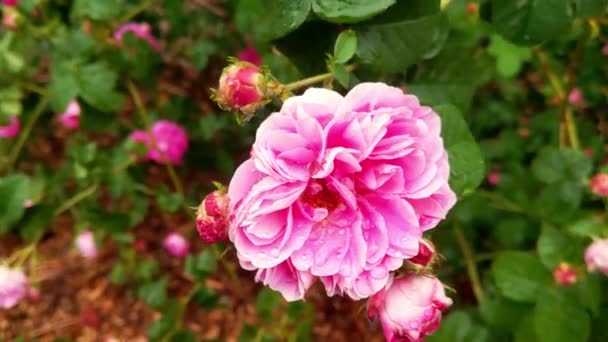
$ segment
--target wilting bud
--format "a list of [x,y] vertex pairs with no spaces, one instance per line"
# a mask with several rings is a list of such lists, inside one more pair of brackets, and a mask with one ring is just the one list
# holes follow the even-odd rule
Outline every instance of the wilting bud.
[[188,254],[189,250],[189,245],[185,238],[181,235],[173,232],[167,235],[164,240],[163,245],[168,252],[172,255],[179,258],[184,257]]
[[10,139],[13,138],[19,134],[21,127],[20,121],[18,117],[15,116],[10,119],[7,125],[2,126],[1,124],[0,127],[0,138]]
[[223,71],[219,81],[219,87],[215,95],[215,99],[220,106],[228,110],[239,111],[247,116],[251,116],[267,102],[267,78],[259,67],[251,63],[242,61],[238,61],[226,67]]
[[554,269],[553,274],[555,283],[559,285],[568,286],[576,283],[577,279],[577,273],[575,269],[570,265],[568,263],[562,262]]
[[228,196],[224,190],[217,190],[206,196],[200,205],[197,211],[196,223],[198,232],[202,240],[207,243],[214,243],[228,239],[228,234],[227,230],[228,226],[228,211],[229,201]]
[[604,239],[595,241],[586,249],[584,258],[589,272],[598,270],[608,276],[608,239]]
[[608,195],[608,174],[604,173],[600,173],[592,177],[590,181],[589,185],[591,192],[601,197],[607,197]]
[[0,308],[8,309],[14,306],[26,296],[28,291],[27,278],[21,269],[13,269],[0,265]]
[[435,249],[433,245],[430,241],[424,240],[420,240],[419,245],[419,250],[417,255],[409,260],[410,262],[418,265],[422,267],[425,267],[432,263],[435,253]]
[[439,327],[443,311],[452,305],[452,300],[445,295],[444,285],[436,278],[419,275],[409,275],[398,279],[371,297],[368,309],[368,316],[372,318],[377,316],[381,322],[386,340],[390,342],[399,341],[419,342],[424,340],[425,336],[436,331]]
[[78,235],[75,241],[76,247],[81,255],[86,258],[95,258],[98,253],[93,232],[89,230],[86,230]]

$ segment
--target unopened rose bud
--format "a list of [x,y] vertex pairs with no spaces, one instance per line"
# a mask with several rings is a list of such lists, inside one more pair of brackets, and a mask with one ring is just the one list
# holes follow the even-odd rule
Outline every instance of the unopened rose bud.
[[21,127],[20,121],[18,117],[14,116],[9,121],[6,125],[0,125],[0,138],[9,139],[16,137],[19,134]]
[[419,245],[419,250],[417,255],[409,260],[410,262],[418,265],[422,267],[428,266],[432,261],[435,255],[435,249],[433,245],[430,241],[424,240],[420,240]]
[[78,235],[75,241],[76,247],[81,255],[86,258],[95,258],[98,253],[93,232],[89,230],[86,230]]
[[257,66],[261,66],[261,59],[254,46],[250,45],[248,47],[238,52],[237,57],[240,61],[250,62],[251,63]]
[[563,262],[556,267],[553,272],[554,280],[556,284],[564,286],[568,286],[576,283],[577,279],[577,273],[575,269],[567,263]]
[[589,187],[591,191],[591,192],[600,197],[608,197],[608,174],[604,173],[600,173],[592,177],[589,183]]
[[164,240],[163,245],[168,252],[172,255],[179,258],[185,257],[189,252],[189,245],[186,239],[182,235],[173,232],[167,235]]
[[487,180],[490,185],[497,186],[500,182],[501,178],[501,174],[500,173],[496,171],[491,171],[487,176]]
[[69,101],[69,103],[65,111],[59,115],[58,121],[66,128],[69,129],[75,129],[79,127],[81,110],[79,103],[75,100]]
[[584,258],[587,266],[588,271],[592,272],[598,270],[608,276],[608,239],[604,239],[595,241],[586,249]]
[[219,87],[215,96],[218,104],[223,108],[244,113],[247,115],[251,115],[260,108],[267,102],[266,94],[267,88],[267,78],[258,66],[248,62],[240,61],[232,64],[224,69],[219,81]]
[[206,196],[200,205],[197,211],[196,223],[198,232],[202,240],[207,243],[214,243],[225,240],[229,237],[227,232],[228,224],[228,211],[229,201],[228,196],[224,190],[217,190]]
[[387,341],[423,341],[425,336],[436,331],[439,327],[443,311],[452,305],[452,300],[445,295],[444,285],[436,278],[419,275],[410,275],[394,280],[391,285],[372,296],[369,303],[368,314],[370,318],[377,316],[380,321]]

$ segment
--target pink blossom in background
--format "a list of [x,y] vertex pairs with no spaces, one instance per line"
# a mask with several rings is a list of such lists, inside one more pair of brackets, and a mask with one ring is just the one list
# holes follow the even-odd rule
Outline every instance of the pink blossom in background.
[[608,44],[607,44],[603,46],[602,51],[603,54],[608,56]]
[[582,91],[578,88],[573,88],[575,89],[572,89],[568,96],[568,100],[570,104],[577,106],[579,106],[583,104],[584,100]]
[[563,262],[554,268],[553,274],[554,280],[556,284],[564,286],[568,286],[576,283],[577,279],[577,270],[567,263]]
[[122,45],[124,35],[128,32],[131,32],[137,37],[148,42],[152,48],[156,50],[160,50],[160,44],[158,40],[151,32],[151,26],[147,23],[137,23],[131,22],[123,25],[118,28],[114,33],[114,37],[115,41]]
[[216,190],[205,197],[197,211],[196,222],[197,230],[202,240],[206,243],[214,243],[228,239],[228,219],[229,201],[228,196],[223,190]]
[[419,251],[417,255],[409,260],[410,262],[418,265],[422,267],[428,266],[432,261],[435,255],[435,249],[433,245],[430,241],[424,240],[420,240],[419,245]]
[[386,340],[390,342],[404,341],[413,342],[422,342],[427,335],[436,331],[439,327],[443,311],[452,305],[452,300],[445,295],[444,285],[437,278],[420,275],[410,275],[395,280],[384,289],[372,296],[368,308],[368,314],[370,318],[378,317],[382,326]]
[[65,128],[72,129],[78,128],[80,123],[80,119],[81,109],[79,103],[75,100],[69,101],[69,103],[65,111],[59,115],[59,121]]
[[238,62],[224,68],[219,81],[218,96],[218,103],[229,108],[240,109],[244,107],[258,104],[264,100],[265,92],[265,78],[260,68],[257,66],[248,62]]
[[3,26],[10,30],[16,30],[17,26],[17,12],[15,11],[4,11],[2,15],[2,22]]
[[189,250],[189,245],[186,239],[181,235],[177,233],[173,232],[167,235],[164,240],[163,243],[164,248],[172,255],[176,257],[184,257],[188,254]]
[[89,230],[87,230],[80,233],[76,238],[75,243],[76,247],[81,255],[86,258],[92,258],[96,257],[98,253],[93,232]]
[[19,1],[17,0],[2,0],[3,5],[8,6],[17,6]]
[[493,172],[488,173],[487,178],[488,183],[494,186],[497,186],[500,182],[501,178],[501,174],[500,173],[496,171],[491,171]]
[[248,45],[246,48],[238,52],[237,57],[239,60],[249,62],[257,66],[261,66],[261,58],[253,45]]
[[0,265],[0,308],[8,309],[14,306],[22,299],[26,296],[28,290],[27,279],[22,270],[9,268],[3,265]]
[[433,228],[455,203],[456,197],[448,185],[449,164],[440,134],[441,124],[439,116],[429,107],[421,106],[415,96],[404,94],[401,89],[378,83],[363,83],[353,88],[345,97],[331,90],[311,88],[303,94],[286,100],[280,112],[271,114],[259,127],[250,158],[239,167],[232,178],[229,189],[231,223],[228,237],[234,243],[242,268],[258,271],[256,278],[282,294],[288,301],[302,299],[306,291],[316,279],[321,280],[329,296],[345,293],[354,299],[367,298],[386,286],[391,272],[401,267],[403,260],[416,257],[423,231]]
[[134,141],[145,144],[148,149],[148,153],[146,159],[155,161],[160,164],[164,164],[163,153],[172,165],[178,165],[182,164],[184,155],[187,151],[189,145],[188,140],[188,135],[185,129],[179,125],[168,120],[159,120],[152,125],[151,132],[154,138],[153,140],[146,131],[140,130],[132,132],[129,138]]
[[15,116],[10,119],[8,124],[4,126],[0,126],[0,138],[10,139],[15,137],[19,134],[21,127],[21,126],[19,118]]
[[603,239],[601,240],[596,240],[586,249],[584,258],[589,272],[598,270],[608,276],[608,239]]
[[608,197],[608,173],[600,173],[595,175],[590,179],[589,186],[591,192],[600,197]]

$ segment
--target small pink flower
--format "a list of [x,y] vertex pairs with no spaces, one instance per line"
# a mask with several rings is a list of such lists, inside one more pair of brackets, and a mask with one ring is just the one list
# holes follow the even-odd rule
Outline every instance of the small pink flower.
[[173,232],[167,235],[163,241],[163,245],[168,252],[172,255],[179,258],[184,257],[188,254],[189,250],[189,245],[186,239],[181,235],[177,233]]
[[114,33],[114,38],[116,42],[120,45],[122,45],[123,37],[127,32],[131,32],[137,37],[148,42],[152,48],[156,50],[160,50],[160,44],[156,37],[153,36],[151,32],[151,26],[147,23],[138,23],[130,22],[119,27]]
[[584,100],[582,91],[578,88],[573,88],[575,89],[572,89],[568,96],[568,99],[569,103],[575,106],[579,106],[583,104]]
[[603,239],[595,241],[586,249],[584,258],[589,272],[598,270],[608,276],[608,239]]
[[20,300],[26,296],[28,290],[27,279],[22,270],[18,269],[11,269],[0,264],[0,308],[9,309],[16,305]]
[[92,258],[97,257],[98,253],[93,232],[89,230],[85,230],[76,237],[75,244],[78,250],[83,257],[88,258]]
[[12,31],[16,30],[17,26],[17,12],[15,11],[3,11],[2,18],[2,22],[3,26]]
[[501,178],[501,174],[500,173],[496,171],[491,171],[493,172],[488,173],[487,178],[488,183],[494,186],[497,186],[500,182]]
[[606,173],[599,173],[592,177],[590,181],[589,185],[591,192],[600,197],[608,197],[608,174]]
[[426,240],[420,240],[419,245],[419,251],[417,255],[409,260],[409,262],[416,264],[420,266],[425,267],[429,265],[432,261],[435,255],[435,249],[433,245],[430,241]]
[[217,101],[222,106],[231,109],[239,110],[250,107],[255,109],[263,103],[265,97],[266,83],[266,79],[258,66],[248,62],[237,62],[223,69],[219,82],[218,95]]
[[19,1],[17,0],[2,0],[3,5],[8,6],[17,6]]
[[131,140],[145,144],[148,149],[148,153],[146,159],[155,161],[160,164],[164,164],[163,154],[166,156],[170,164],[177,165],[182,164],[184,156],[188,148],[188,135],[185,129],[176,123],[166,120],[160,120],[155,122],[151,129],[154,139],[145,131],[140,130],[132,132],[130,136]]
[[198,232],[202,240],[207,243],[214,243],[228,239],[228,211],[229,202],[228,195],[223,190],[217,190],[206,196],[199,207],[197,211],[196,223]]
[[439,327],[443,311],[452,305],[452,300],[446,296],[443,284],[437,278],[420,275],[410,275],[395,280],[384,289],[371,297],[368,308],[368,314],[371,318],[378,316],[382,326],[386,340],[390,342],[404,341],[413,342],[422,342],[427,335],[436,331]]
[[60,114],[59,119],[60,123],[66,128],[71,129],[75,129],[79,127],[81,110],[79,103],[75,99],[69,102],[65,112]]
[[603,46],[602,50],[602,54],[606,55],[607,57],[608,55],[608,44],[607,44]]
[[404,94],[402,90],[382,83],[360,83],[344,96],[328,89],[310,88],[302,95],[286,99],[279,113],[273,113],[259,126],[250,158],[237,169],[229,185],[230,213],[229,239],[234,243],[241,266],[249,270],[258,269],[258,278],[290,300],[301,299],[309,285],[317,279],[322,282],[328,295],[345,294],[356,300],[369,297],[386,286],[391,272],[401,267],[404,261],[418,255],[423,232],[436,226],[456,202],[456,197],[448,185],[449,165],[441,134],[441,119],[432,109],[421,105],[415,96]]
[[568,286],[576,283],[577,279],[577,273],[575,269],[567,263],[563,262],[556,266],[553,272],[554,280],[556,284],[564,286]]
[[238,52],[237,57],[239,60],[249,62],[257,66],[261,66],[261,59],[254,46],[253,45],[249,45],[244,49]]
[[14,116],[16,117],[12,117],[7,125],[3,126],[0,125],[0,138],[10,139],[13,138],[19,134],[21,127],[20,121],[18,117]]

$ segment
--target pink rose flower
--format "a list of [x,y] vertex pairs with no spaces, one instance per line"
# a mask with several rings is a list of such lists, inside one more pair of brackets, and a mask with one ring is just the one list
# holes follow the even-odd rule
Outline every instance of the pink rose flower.
[[261,66],[261,58],[257,52],[254,46],[248,44],[247,48],[244,49],[238,52],[237,57],[239,60],[249,62],[257,66]]
[[582,91],[578,88],[573,88],[575,89],[572,89],[568,96],[568,99],[569,103],[575,106],[579,106],[582,105],[584,100]]
[[[130,136],[131,140],[145,144],[148,149],[147,160],[152,160],[160,164],[164,164],[163,152],[170,163],[174,165],[180,165],[183,161],[183,157],[187,151],[188,147],[188,135],[185,129],[173,122],[166,120],[160,120],[153,124],[151,131],[154,138],[154,141],[146,131],[140,130],[132,132]],[[153,145],[156,141],[156,146]]]
[[377,316],[381,322],[386,340],[390,342],[404,341],[413,342],[420,342],[424,340],[425,336],[436,331],[439,327],[443,311],[452,305],[452,300],[446,296],[443,284],[437,278],[418,275],[410,275],[395,280],[384,289],[376,294],[370,300],[368,310],[370,318]]
[[8,6],[17,6],[18,4],[18,0],[2,0],[3,5]]
[[430,241],[424,240],[420,240],[419,245],[419,251],[417,255],[409,260],[409,262],[416,264],[422,267],[426,267],[432,262],[435,255],[435,249],[433,245]]
[[86,258],[95,258],[98,254],[98,253],[93,232],[89,230],[86,230],[79,234],[75,240],[76,247],[81,255]]
[[591,192],[600,197],[607,197],[608,195],[608,174],[606,173],[599,173],[592,177],[590,181],[589,185]]
[[238,110],[249,108],[255,109],[262,105],[265,98],[266,84],[266,79],[258,66],[248,62],[237,62],[223,69],[219,82],[219,86],[217,94],[217,101],[221,106],[229,109]]
[[214,243],[228,239],[228,218],[229,202],[228,195],[223,190],[217,190],[206,196],[200,205],[197,211],[196,222],[197,230],[202,240],[207,243]]
[[10,139],[15,137],[19,134],[21,127],[21,126],[19,118],[15,116],[10,119],[8,124],[4,126],[0,126],[0,138]]
[[168,252],[172,255],[179,258],[184,257],[188,254],[189,250],[189,245],[186,239],[181,235],[177,233],[173,232],[167,235],[163,241],[163,245]]
[[589,272],[598,270],[608,276],[608,239],[603,239],[595,241],[586,249],[584,258]]
[[69,101],[69,103],[65,111],[59,115],[59,121],[65,128],[70,129],[75,129],[79,127],[81,110],[79,103],[75,100]]
[[152,48],[156,50],[160,50],[160,44],[156,37],[151,33],[151,26],[147,23],[137,23],[131,22],[123,25],[118,28],[114,33],[114,38],[116,42],[120,45],[122,45],[123,37],[127,32],[131,32],[140,39],[147,41]]
[[280,112],[271,114],[259,127],[250,158],[239,167],[232,178],[229,189],[231,223],[228,236],[234,244],[242,267],[251,270],[258,269],[258,278],[290,300],[300,299],[315,279],[320,279],[329,296],[345,293],[354,299],[366,298],[385,287],[391,272],[402,266],[403,260],[417,256],[423,231],[433,228],[455,203],[456,197],[448,185],[449,164],[440,133],[441,127],[440,118],[431,108],[420,105],[416,97],[381,83],[364,83],[355,87],[344,97],[334,91],[323,89],[309,89],[302,95],[287,99]]
[[21,299],[25,297],[28,291],[27,278],[21,269],[12,269],[2,265],[0,265],[0,308],[9,309],[16,305]]
[[577,279],[577,273],[575,269],[567,263],[563,262],[556,266],[553,272],[554,280],[556,284],[564,286],[568,286],[576,283]]

